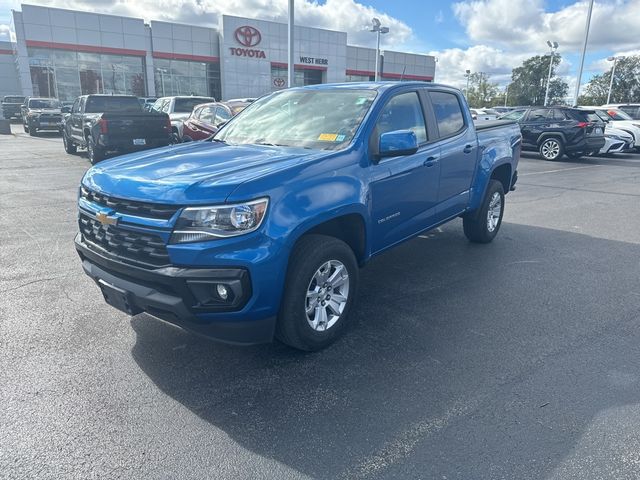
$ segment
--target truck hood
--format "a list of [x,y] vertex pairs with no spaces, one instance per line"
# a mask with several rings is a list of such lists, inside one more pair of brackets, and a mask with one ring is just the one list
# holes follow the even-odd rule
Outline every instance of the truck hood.
[[112,196],[126,199],[158,203],[184,205],[222,203],[241,183],[304,163],[321,159],[332,152],[298,148],[254,145],[228,145],[216,142],[192,142],[183,144],[126,155],[102,162],[88,170],[82,182],[85,187]]

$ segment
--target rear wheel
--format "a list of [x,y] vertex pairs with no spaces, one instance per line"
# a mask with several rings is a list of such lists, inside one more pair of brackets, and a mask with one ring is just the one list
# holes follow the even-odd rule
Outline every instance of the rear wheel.
[[87,137],[87,151],[90,163],[95,164],[104,159],[105,157],[104,151],[99,147],[95,145],[91,136]]
[[29,131],[29,129],[26,123],[24,121],[23,123],[23,128],[25,133],[28,133]]
[[77,151],[77,147],[67,136],[66,132],[62,129],[62,136],[64,148],[67,154],[75,154]]
[[349,312],[354,300],[358,283],[358,266],[354,253],[348,245],[339,239],[322,235],[307,235],[300,240],[292,253],[288,270],[284,293],[276,329],[276,337],[285,344],[301,350],[313,351],[325,348],[338,338],[346,326]]
[[561,140],[557,138],[547,138],[540,143],[539,151],[540,155],[546,160],[551,161],[555,161],[562,157],[564,151],[564,147]]
[[33,125],[29,125],[28,128],[28,132],[30,136],[36,136],[36,129]]
[[505,197],[502,183],[496,180],[491,180],[488,186],[486,194],[480,209],[472,214],[463,217],[463,226],[465,235],[471,242],[478,243],[489,243],[495,238],[500,228],[504,211]]

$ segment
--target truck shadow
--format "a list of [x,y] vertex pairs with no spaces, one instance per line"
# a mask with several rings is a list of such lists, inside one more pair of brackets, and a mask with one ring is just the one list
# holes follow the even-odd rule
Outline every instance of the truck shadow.
[[317,478],[546,478],[560,468],[600,411],[639,402],[640,394],[637,318],[640,287],[636,272],[628,266],[629,259],[640,257],[640,245],[593,238],[585,235],[507,223],[492,245],[469,245],[456,222],[376,258],[363,270],[359,297],[347,335],[327,350],[312,354],[298,353],[278,343],[239,349],[195,337],[144,315],[131,320],[138,337],[131,353],[142,370],[161,390],[251,452],[276,460],[299,472]]

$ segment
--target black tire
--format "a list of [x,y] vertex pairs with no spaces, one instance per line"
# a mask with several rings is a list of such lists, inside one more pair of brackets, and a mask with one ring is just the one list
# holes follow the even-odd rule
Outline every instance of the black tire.
[[177,131],[172,131],[169,144],[176,144],[181,143],[181,141],[179,135]]
[[26,123],[23,122],[23,128],[25,133],[29,133],[29,129]]
[[28,130],[29,135],[32,136],[36,136],[36,129],[31,125],[29,125]]
[[[321,235],[306,235],[299,240],[290,258],[283,297],[276,327],[276,339],[296,349],[307,351],[315,351],[326,347],[335,341],[343,332],[348,323],[348,315],[357,293],[359,271],[355,255],[347,244],[337,238]],[[322,307],[318,301],[308,299],[310,287],[322,293],[323,302],[333,295],[341,295],[345,293],[346,301],[341,312],[333,324],[322,330],[323,322],[318,322],[320,328],[314,329],[311,324]],[[342,264],[348,274],[347,291],[344,291],[344,284],[332,291],[317,283],[315,275],[330,262]],[[306,311],[308,302],[317,304],[316,308],[312,310],[314,319],[309,318]],[[331,279],[331,273],[336,273],[335,266],[328,267],[327,273]],[[325,312],[330,308],[328,300]],[[325,297],[325,292],[330,297]]]
[[87,151],[90,162],[93,166],[105,158],[105,154],[103,150],[95,145],[91,136],[87,136]]
[[66,133],[63,129],[62,133],[63,143],[66,153],[71,154],[75,154],[77,151],[77,146],[70,140],[66,134]]
[[[476,243],[489,243],[495,238],[500,228],[504,212],[505,200],[505,196],[502,183],[496,180],[490,180],[486,193],[481,206],[479,210],[463,217],[463,224],[464,232],[469,241]],[[499,216],[495,218],[495,207],[492,209],[494,222],[497,218],[497,221],[492,230],[489,225],[489,211],[494,199],[496,192],[499,196],[500,200]]]
[[548,137],[541,142],[539,146],[539,152],[543,159],[550,161],[557,161],[563,156],[564,152],[564,146],[562,141],[560,138],[552,137]]

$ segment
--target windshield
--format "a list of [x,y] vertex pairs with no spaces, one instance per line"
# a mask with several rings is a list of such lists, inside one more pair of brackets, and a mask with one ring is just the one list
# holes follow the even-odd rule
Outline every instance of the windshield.
[[28,107],[30,108],[39,109],[56,108],[60,108],[60,102],[55,99],[33,99],[29,100]]
[[204,103],[215,102],[215,99],[208,97],[190,97],[188,98],[176,98],[175,103],[174,109],[174,113],[191,113],[194,107]]
[[93,97],[88,97],[85,109],[85,113],[124,113],[128,112],[133,113],[137,113],[141,112],[141,107],[136,97],[98,96]]
[[217,134],[213,138],[232,144],[264,144],[336,150],[344,147],[351,141],[374,99],[377,93],[372,90],[335,89],[331,90],[287,90],[270,95],[254,102]]
[[612,119],[617,120],[633,120],[633,118],[624,112],[619,110],[615,110],[611,109],[613,110],[608,110],[607,113]]

